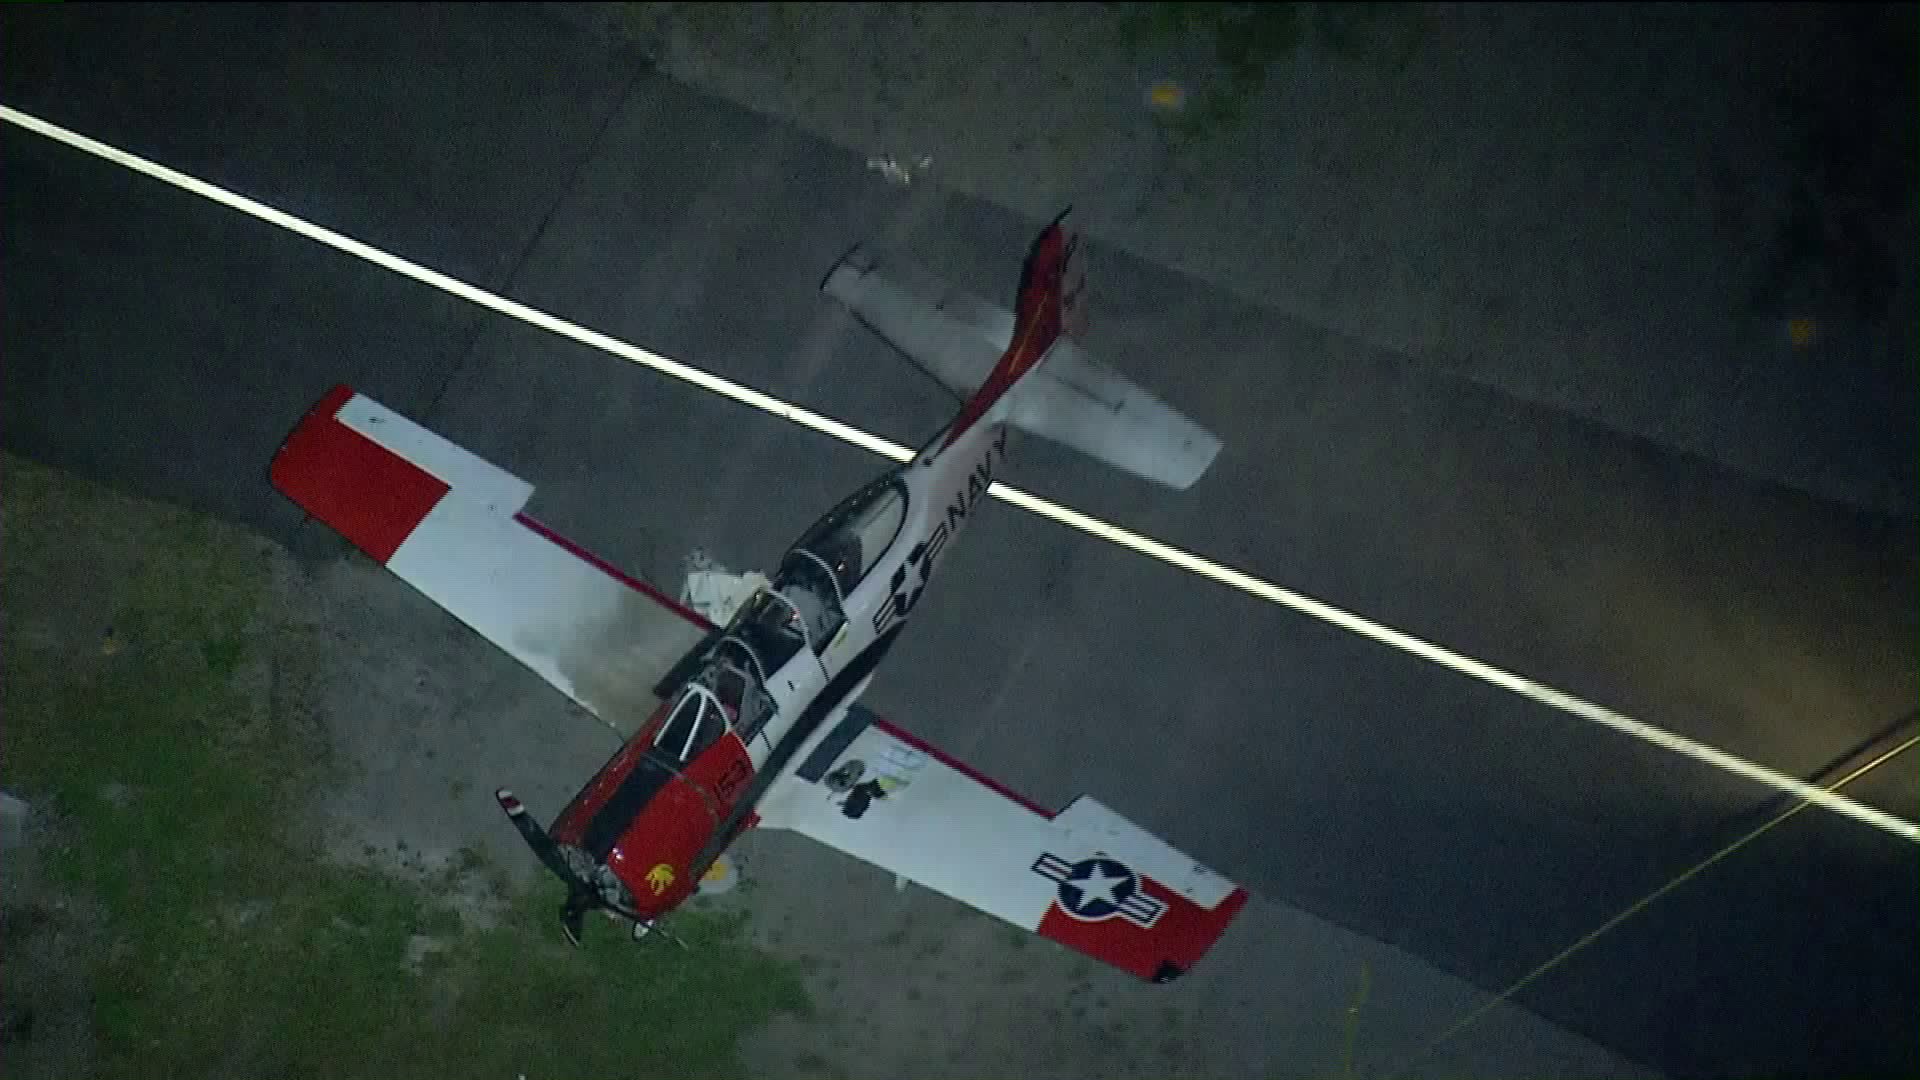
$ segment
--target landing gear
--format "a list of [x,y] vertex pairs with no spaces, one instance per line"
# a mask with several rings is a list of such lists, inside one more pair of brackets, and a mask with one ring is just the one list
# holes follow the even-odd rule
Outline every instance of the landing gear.
[[584,894],[574,892],[562,907],[560,919],[563,932],[569,943],[577,948],[582,945],[583,924],[584,916],[590,904],[582,902],[585,898]]
[[637,943],[648,937],[656,934],[662,938],[677,945],[682,949],[690,951],[689,947],[684,940],[671,933],[664,928],[657,925],[656,921],[642,920],[632,920],[631,939]]

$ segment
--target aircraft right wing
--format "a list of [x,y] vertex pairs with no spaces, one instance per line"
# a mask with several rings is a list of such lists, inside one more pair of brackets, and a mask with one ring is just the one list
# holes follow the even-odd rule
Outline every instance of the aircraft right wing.
[[700,615],[583,550],[523,512],[535,487],[346,386],[338,386],[310,411],[275,455],[269,472],[276,488],[385,567],[626,736],[638,730],[658,705],[654,687],[713,627]]
[[[1060,813],[1049,812],[855,703],[769,790],[757,807],[761,827],[793,830],[1023,928],[1151,981],[1167,982],[1190,969],[1222,934],[1249,897],[1245,891],[1090,797],[1081,796]],[[864,806],[855,788],[871,784]]]

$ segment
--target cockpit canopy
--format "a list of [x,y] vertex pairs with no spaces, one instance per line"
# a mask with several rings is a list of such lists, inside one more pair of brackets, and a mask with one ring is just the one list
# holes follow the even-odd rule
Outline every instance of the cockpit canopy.
[[726,730],[728,719],[717,698],[709,688],[693,682],[684,688],[676,705],[656,735],[653,746],[654,756],[679,768],[683,767],[719,738]]
[[747,663],[755,676],[763,683],[781,669],[808,642],[800,615],[793,603],[786,599],[781,590],[782,581],[777,577],[771,587],[759,590],[741,606],[724,631],[722,640],[737,643],[740,659]]
[[720,703],[734,718],[734,728],[743,740],[752,740],[774,713],[775,705],[757,671],[757,660],[736,637],[724,637],[715,647],[700,678],[700,682],[712,691]]
[[722,631],[692,683],[705,688],[724,709],[742,739],[753,739],[777,708],[765,685],[807,646],[821,647],[843,620],[830,575],[807,562],[812,576],[784,571],[768,587],[760,589],[742,605]]
[[725,639],[736,640],[762,680],[769,679],[803,647],[824,652],[844,623],[844,601],[893,541],[904,522],[907,500],[905,486],[891,472],[853,495],[811,527],[786,554],[772,582],[743,605],[725,631]]
[[655,742],[656,755],[681,764],[699,753],[731,724],[742,739],[753,739],[776,709],[765,684],[803,649],[825,651],[844,624],[844,600],[892,543],[904,522],[907,505],[906,487],[891,473],[861,489],[820,520],[787,552],[774,579],[742,604],[722,632],[699,673],[686,687]]
[[788,561],[797,553],[805,552],[833,573],[842,601],[855,588],[891,544],[903,524],[907,508],[906,487],[895,474],[889,473],[857,492],[823,517],[795,544]]

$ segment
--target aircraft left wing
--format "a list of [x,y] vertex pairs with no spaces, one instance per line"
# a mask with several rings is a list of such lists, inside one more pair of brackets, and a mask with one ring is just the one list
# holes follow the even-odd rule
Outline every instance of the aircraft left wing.
[[[1049,812],[856,704],[769,791],[758,807],[760,826],[793,830],[1016,925],[1151,981],[1167,982],[1191,968],[1220,936],[1247,900],[1247,892],[1090,797],[1081,796],[1060,813]],[[861,807],[848,805],[850,785],[873,784],[883,793]]]
[[703,617],[574,545],[523,512],[534,486],[345,386],[338,386],[309,412],[275,456],[269,473],[276,488],[385,567],[618,730],[630,736],[658,706],[653,687],[712,627]]

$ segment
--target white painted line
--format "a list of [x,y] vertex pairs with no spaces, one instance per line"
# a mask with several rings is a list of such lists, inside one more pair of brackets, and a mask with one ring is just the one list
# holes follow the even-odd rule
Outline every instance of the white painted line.
[[1663,729],[1521,676],[1163,543],[1015,489],[995,483],[992,493],[1011,503],[1061,523],[1285,607],[1564,712],[1790,794],[1912,840],[1920,841],[1920,826],[1738,756]]
[[[990,492],[1002,500],[1055,521],[1522,696],[1539,703],[1778,790],[1918,843],[1919,825],[1770,768],[1595,704],[1196,555],[997,482]],[[193,177],[0,104],[1,120],[236,210],[473,303],[897,461],[909,461],[913,452],[905,447],[692,366],[637,347],[503,297]]]
[[653,369],[667,375],[899,461],[910,460],[911,451],[876,436],[701,370],[631,345],[490,292],[248,198],[0,104],[0,119],[292,232],[496,312]]

